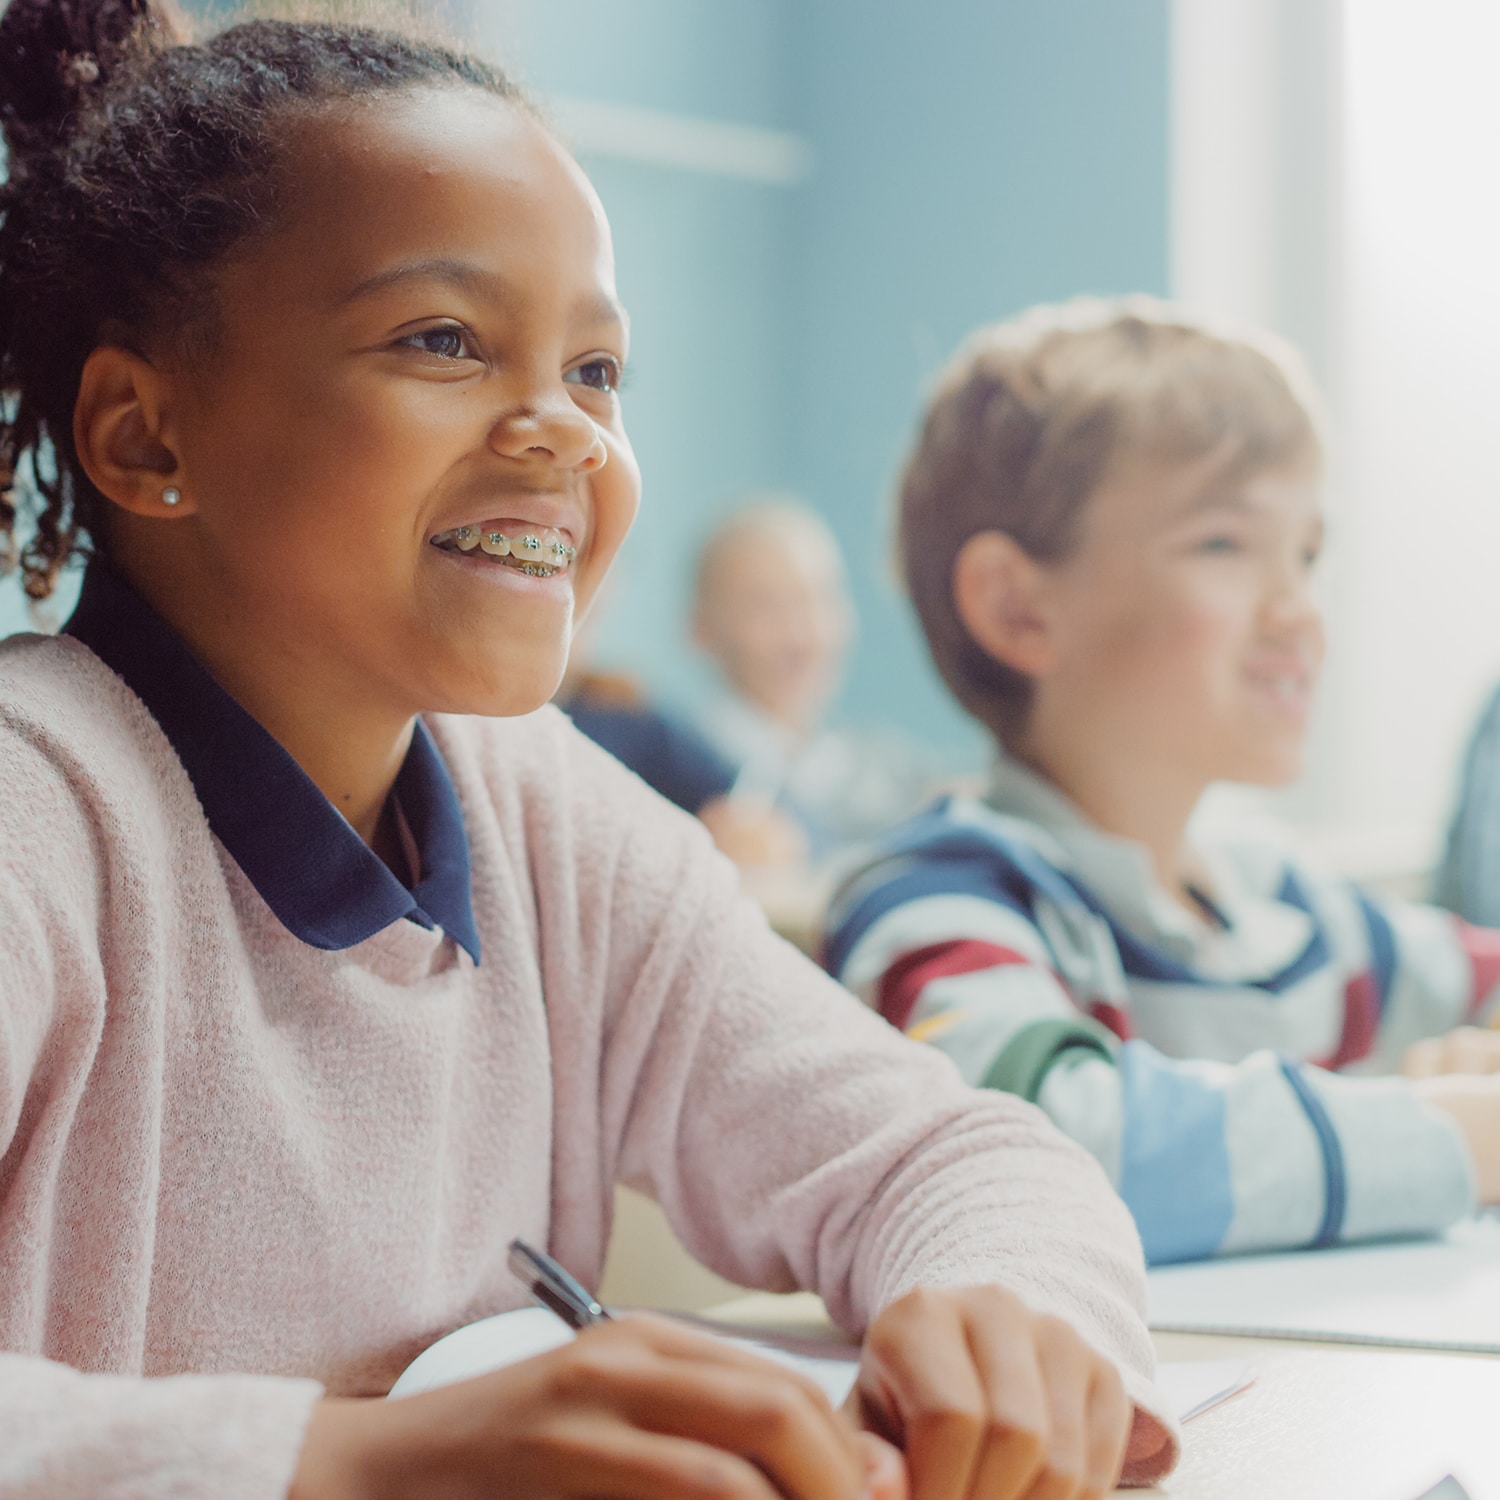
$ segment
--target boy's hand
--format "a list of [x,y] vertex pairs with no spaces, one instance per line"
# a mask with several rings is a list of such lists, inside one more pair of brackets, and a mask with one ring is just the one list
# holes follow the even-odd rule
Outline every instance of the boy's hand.
[[1500,1077],[1449,1073],[1416,1080],[1411,1085],[1421,1097],[1453,1118],[1467,1142],[1475,1170],[1476,1190],[1480,1202],[1487,1205],[1500,1204]]
[[1116,1486],[1125,1455],[1133,1412],[1116,1369],[1060,1319],[1031,1312],[1017,1296],[997,1287],[914,1291],[883,1310],[868,1330],[854,1397],[861,1422],[905,1450],[913,1500],[1097,1500]]
[[835,1412],[817,1386],[788,1370],[667,1320],[632,1315],[590,1329],[562,1348],[481,1377],[393,1402],[324,1400],[314,1411],[289,1500],[475,1500],[504,1493],[508,1500],[605,1500],[907,1500],[900,1456]]
[[1401,1071],[1410,1078],[1430,1078],[1445,1074],[1487,1074],[1500,1072],[1500,1031],[1464,1026],[1442,1036],[1422,1040],[1409,1047],[1402,1058]]

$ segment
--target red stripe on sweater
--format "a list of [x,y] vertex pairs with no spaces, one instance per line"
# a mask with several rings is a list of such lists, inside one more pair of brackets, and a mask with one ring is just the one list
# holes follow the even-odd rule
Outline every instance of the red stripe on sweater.
[[1015,950],[996,944],[975,940],[957,940],[928,946],[905,953],[888,968],[881,980],[877,998],[879,1012],[890,1024],[904,1030],[925,986],[935,980],[1001,966],[1030,964],[1031,960]]
[[1134,1033],[1130,1017],[1126,1011],[1117,1005],[1099,1001],[1090,1005],[1089,1012],[1092,1018],[1106,1027],[1123,1041],[1130,1041]]
[[1472,984],[1468,1008],[1468,1016],[1474,1016],[1483,1008],[1500,979],[1500,931],[1480,927],[1455,919],[1455,927],[1461,944],[1471,963]]
[[1344,989],[1344,1023],[1339,1044],[1331,1056],[1318,1065],[1331,1070],[1336,1070],[1369,1054],[1373,1046],[1380,1020],[1380,999],[1373,974],[1364,972],[1349,980]]

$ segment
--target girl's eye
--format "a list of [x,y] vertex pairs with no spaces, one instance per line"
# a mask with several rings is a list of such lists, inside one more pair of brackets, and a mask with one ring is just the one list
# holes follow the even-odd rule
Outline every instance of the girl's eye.
[[418,331],[399,340],[400,344],[448,361],[477,357],[470,343],[468,333],[462,328],[449,325],[444,325]]
[[606,393],[616,393],[620,388],[622,369],[620,361],[611,356],[595,356],[565,373],[564,380]]

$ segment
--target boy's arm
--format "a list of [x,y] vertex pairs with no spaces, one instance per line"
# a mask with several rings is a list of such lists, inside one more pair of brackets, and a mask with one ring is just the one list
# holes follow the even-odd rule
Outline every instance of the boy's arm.
[[1341,881],[1318,892],[1324,918],[1336,932],[1341,924],[1354,951],[1365,960],[1345,987],[1343,1031],[1336,1051],[1326,1062],[1335,1069],[1366,1060],[1385,1071],[1395,1070],[1409,1045],[1468,1024],[1489,1025],[1500,1016],[1500,931],[1477,927],[1437,907],[1379,897]]
[[1062,1129],[1096,1155],[1134,1215],[1150,1259],[1157,1262],[1443,1229],[1473,1207],[1472,1173],[1468,1150],[1454,1122],[1400,1080],[1348,1079],[1261,1051],[1237,1065],[1170,1060],[1140,1041],[1122,1042],[1095,1019],[1080,1014],[1048,964],[1046,943],[1017,905],[983,898],[934,892],[889,910],[845,953],[841,976],[888,1019],[952,1057],[970,1083],[1014,1092],[1039,1104]]

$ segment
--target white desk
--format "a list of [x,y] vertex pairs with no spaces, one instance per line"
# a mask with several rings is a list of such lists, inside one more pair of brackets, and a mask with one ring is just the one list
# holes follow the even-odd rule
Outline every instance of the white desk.
[[[1500,1358],[1182,1334],[1158,1334],[1154,1342],[1164,1360],[1248,1358],[1256,1368],[1256,1382],[1249,1389],[1187,1424],[1180,1468],[1158,1488],[1118,1492],[1123,1495],[1171,1497],[1175,1500],[1413,1500],[1451,1470],[1463,1481],[1473,1500],[1500,1500]],[[713,1316],[748,1326],[804,1333],[832,1332],[817,1298],[756,1295],[714,1308]]]

